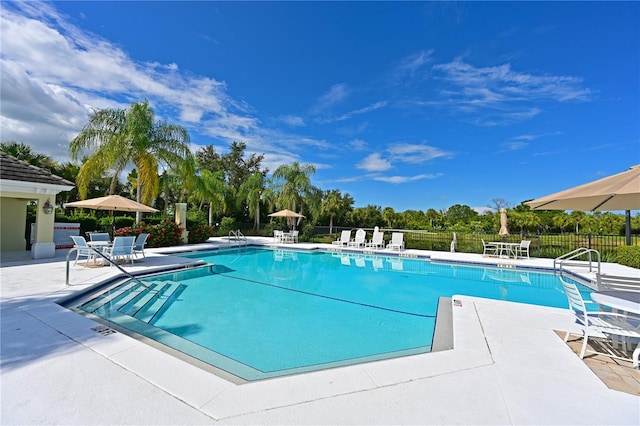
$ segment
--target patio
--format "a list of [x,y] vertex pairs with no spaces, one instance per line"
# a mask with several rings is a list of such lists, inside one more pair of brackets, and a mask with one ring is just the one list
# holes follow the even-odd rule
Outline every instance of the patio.
[[[1,266],[2,395],[0,416],[2,424],[461,424],[637,424],[640,417],[640,397],[608,388],[554,331],[567,329],[568,311],[461,296],[453,308],[454,350],[370,363],[240,385],[235,385],[199,367],[119,333],[115,333],[54,303],[57,299],[118,274],[117,268],[71,268],[70,286],[64,286],[66,250],[60,250],[54,259],[25,260],[2,253]],[[162,267],[168,262],[184,262],[188,259],[159,255],[172,250],[148,249],[145,261],[125,269],[129,271]],[[497,262],[471,253],[425,252],[435,258],[465,262]],[[551,267],[551,259],[501,260],[531,266]],[[638,272],[615,264],[602,264],[603,272],[620,275]],[[229,246],[227,240],[213,239],[196,247]],[[253,244],[272,244],[273,238],[249,238]],[[572,268],[576,272],[589,277],[585,268]],[[406,249],[407,256],[419,253]]]

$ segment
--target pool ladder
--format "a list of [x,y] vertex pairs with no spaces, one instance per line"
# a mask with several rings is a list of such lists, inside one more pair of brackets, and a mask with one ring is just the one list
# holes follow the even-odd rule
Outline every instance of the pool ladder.
[[239,229],[236,231],[231,230],[229,233],[228,239],[228,243],[231,244],[231,241],[234,241],[238,243],[238,245],[246,245],[247,243],[247,239]]
[[561,275],[563,270],[563,265],[568,261],[576,258],[586,254],[588,255],[588,260],[589,272],[592,272],[592,253],[595,253],[597,256],[597,272],[599,276],[601,268],[601,257],[599,251],[592,249],[581,247],[563,255],[555,259],[553,265],[554,272],[559,272]]

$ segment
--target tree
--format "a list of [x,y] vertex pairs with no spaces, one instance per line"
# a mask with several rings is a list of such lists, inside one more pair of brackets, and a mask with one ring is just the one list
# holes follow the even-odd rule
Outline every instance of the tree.
[[244,182],[243,182],[240,188],[240,193],[248,207],[249,216],[254,219],[254,229],[259,230],[261,196],[265,185],[265,178],[261,171],[256,171]]
[[[183,162],[191,157],[188,133],[183,127],[155,120],[155,112],[148,106],[148,100],[141,103],[132,103],[128,109],[108,109],[96,110],[90,113],[88,122],[70,144],[70,152],[73,160],[77,159],[84,150],[93,150],[81,168],[76,181],[82,199],[86,198],[87,186],[90,181],[109,171],[113,174],[111,187],[109,193],[114,195],[119,176],[127,165],[133,163],[137,170],[137,201],[149,205],[159,192],[159,182],[158,171],[159,163],[164,163],[171,168],[182,166]],[[141,216],[137,214],[138,222]]]
[[227,186],[224,181],[224,175],[221,171],[214,173],[208,170],[202,170],[199,176],[196,180],[195,189],[192,195],[196,201],[204,202],[208,202],[209,208],[208,221],[209,225],[213,225],[213,219],[214,213],[222,213],[226,209],[225,194]]
[[45,154],[35,152],[32,147],[24,143],[12,141],[0,143],[0,151],[35,166],[47,169],[52,172],[56,165],[56,163],[52,158]]
[[329,233],[333,235],[333,221],[335,216],[340,213],[341,207],[341,195],[339,190],[330,190],[325,192],[321,205],[321,213],[329,216]]
[[290,165],[281,165],[273,172],[272,181],[273,191],[276,195],[276,205],[281,208],[288,208],[295,211],[298,206],[300,207],[299,213],[303,214],[304,207],[303,202],[304,198],[311,195],[316,188],[311,184],[310,177],[316,171],[315,166],[310,164],[302,165],[295,162]]
[[388,228],[392,228],[393,226],[394,221],[396,217],[396,213],[394,209],[391,207],[385,207],[382,212],[382,216],[385,221]]

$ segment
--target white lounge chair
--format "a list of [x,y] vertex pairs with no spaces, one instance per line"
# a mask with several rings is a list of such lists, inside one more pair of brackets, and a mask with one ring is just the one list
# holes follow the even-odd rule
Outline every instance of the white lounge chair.
[[575,323],[582,327],[583,342],[579,356],[582,360],[586,352],[594,353],[610,357],[627,361],[631,360],[637,368],[637,355],[640,350],[640,341],[638,344],[631,359],[623,357],[613,351],[607,352],[600,352],[593,350],[587,350],[588,340],[591,337],[599,337],[604,336],[608,338],[611,336],[640,339],[640,330],[628,321],[635,320],[637,323],[637,317],[630,319],[627,315],[620,313],[596,311],[587,311],[586,305],[575,284],[566,282],[560,278],[569,302],[570,320],[569,328],[563,341],[567,342],[571,333],[571,326]]
[[403,240],[403,233],[394,232],[392,235],[391,241],[387,245],[387,249],[398,250],[403,250],[405,246],[405,244]]
[[483,246],[483,256],[498,256],[499,254],[499,248],[497,244],[487,243],[482,239],[481,239]]
[[133,250],[135,241],[135,237],[131,236],[120,236],[114,238],[113,245],[110,247],[105,249],[104,253],[112,261],[110,262],[115,262],[121,259],[125,260],[130,260],[132,265],[134,261],[134,254]]
[[356,248],[364,247],[366,242],[366,233],[367,232],[362,229],[358,229],[355,236],[354,240],[349,242],[348,245],[350,247],[358,247]]
[[337,240],[332,242],[333,245],[345,246],[349,246],[348,245],[351,239],[351,230],[343,230],[341,233],[341,237]]
[[88,246],[84,237],[80,236],[70,236],[74,243],[74,247],[76,250],[76,258],[74,263],[74,267],[80,258],[86,258],[85,268],[89,262],[89,261],[93,259],[95,264],[96,253]]
[[384,235],[384,233],[380,231],[374,231],[373,234],[372,239],[368,242],[366,243],[366,247],[375,248],[384,248],[385,244],[383,239]]
[[144,246],[145,246],[149,236],[149,233],[141,233],[136,237],[133,248],[134,254],[137,258],[137,253],[141,253],[143,256],[143,258],[147,258],[146,257],[144,253]]
[[515,256],[516,258],[521,257],[529,259],[529,249],[531,242],[530,240],[522,240],[520,244],[520,245],[515,247]]

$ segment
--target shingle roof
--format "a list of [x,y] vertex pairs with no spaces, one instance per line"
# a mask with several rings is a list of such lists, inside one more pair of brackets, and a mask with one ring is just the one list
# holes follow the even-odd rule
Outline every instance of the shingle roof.
[[53,174],[48,170],[31,165],[12,156],[0,151],[0,180],[9,180],[26,182],[41,183],[55,185],[66,185],[75,186],[74,183]]

